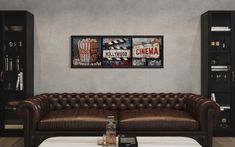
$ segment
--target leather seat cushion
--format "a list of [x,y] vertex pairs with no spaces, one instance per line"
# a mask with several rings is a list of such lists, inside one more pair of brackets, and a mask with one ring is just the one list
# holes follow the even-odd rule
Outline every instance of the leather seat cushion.
[[199,124],[191,115],[186,112],[178,110],[172,109],[141,109],[139,110],[131,110],[121,111],[119,117],[119,127],[120,131],[178,131],[176,130],[181,131],[198,130],[199,128]]
[[94,109],[70,109],[66,110],[57,110],[49,112],[48,114],[41,119],[38,125],[38,129],[41,130],[72,130],[91,131],[104,131],[107,123],[108,123],[107,118],[109,116],[115,116],[115,120],[117,117],[117,115],[115,111],[108,110]]

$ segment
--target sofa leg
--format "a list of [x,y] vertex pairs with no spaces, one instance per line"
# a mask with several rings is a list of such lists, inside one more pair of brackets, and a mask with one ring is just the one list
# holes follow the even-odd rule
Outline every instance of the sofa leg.
[[26,110],[24,115],[26,116],[24,120],[24,147],[33,147],[32,142],[32,138],[30,132],[30,126],[31,126],[29,118],[29,112],[30,111]]
[[209,110],[208,113],[208,122],[207,120],[208,125],[207,123],[208,128],[207,131],[208,129],[207,136],[207,147],[212,147],[213,143],[213,126],[214,114],[215,114],[214,110]]

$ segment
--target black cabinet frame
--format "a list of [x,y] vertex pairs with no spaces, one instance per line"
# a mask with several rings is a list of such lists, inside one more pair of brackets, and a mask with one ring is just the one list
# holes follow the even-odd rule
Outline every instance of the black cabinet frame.
[[[235,68],[235,31],[235,11],[208,11],[201,16],[201,94],[211,99],[213,92],[216,96],[217,103],[223,106],[230,106],[230,109],[223,109],[221,106],[221,114],[217,118],[214,128],[215,136],[235,136],[235,84],[234,80],[235,76],[234,74]],[[215,27],[219,28],[221,30],[216,30]],[[222,65],[228,69],[223,69]],[[219,69],[214,69],[218,67]],[[217,72],[216,70],[221,70]]]
[[[20,118],[17,117],[16,111],[17,103],[29,97],[34,95],[34,16],[30,12],[24,11],[0,11],[0,71],[1,75],[0,82],[0,136],[19,136],[23,135],[23,129],[15,126],[23,126],[23,123]],[[22,87],[24,88],[20,89],[16,85],[18,78],[20,72],[22,72],[23,81]],[[12,68],[7,70],[6,65],[10,65],[8,66]],[[8,62],[6,63],[6,57]]]

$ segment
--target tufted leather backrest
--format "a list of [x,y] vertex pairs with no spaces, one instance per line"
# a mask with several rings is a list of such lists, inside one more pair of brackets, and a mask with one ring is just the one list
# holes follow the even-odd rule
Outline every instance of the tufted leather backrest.
[[160,94],[154,93],[55,93],[51,94],[42,94],[45,96],[49,98],[50,104],[50,110],[66,109],[79,108],[77,109],[90,108],[104,109],[115,110],[124,110],[133,109],[154,108],[168,108],[172,109],[185,110],[186,108],[186,98],[187,98],[193,95],[194,94],[185,94],[179,93],[175,94],[171,93],[158,93]]

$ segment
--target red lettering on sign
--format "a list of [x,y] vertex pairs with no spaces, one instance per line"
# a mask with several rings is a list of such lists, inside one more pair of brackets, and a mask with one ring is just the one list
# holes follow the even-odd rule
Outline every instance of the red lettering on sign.
[[158,48],[155,48],[154,50],[154,54],[159,54],[159,52]]
[[137,55],[146,54],[159,54],[158,48],[143,48],[141,49],[136,49],[136,53]]

